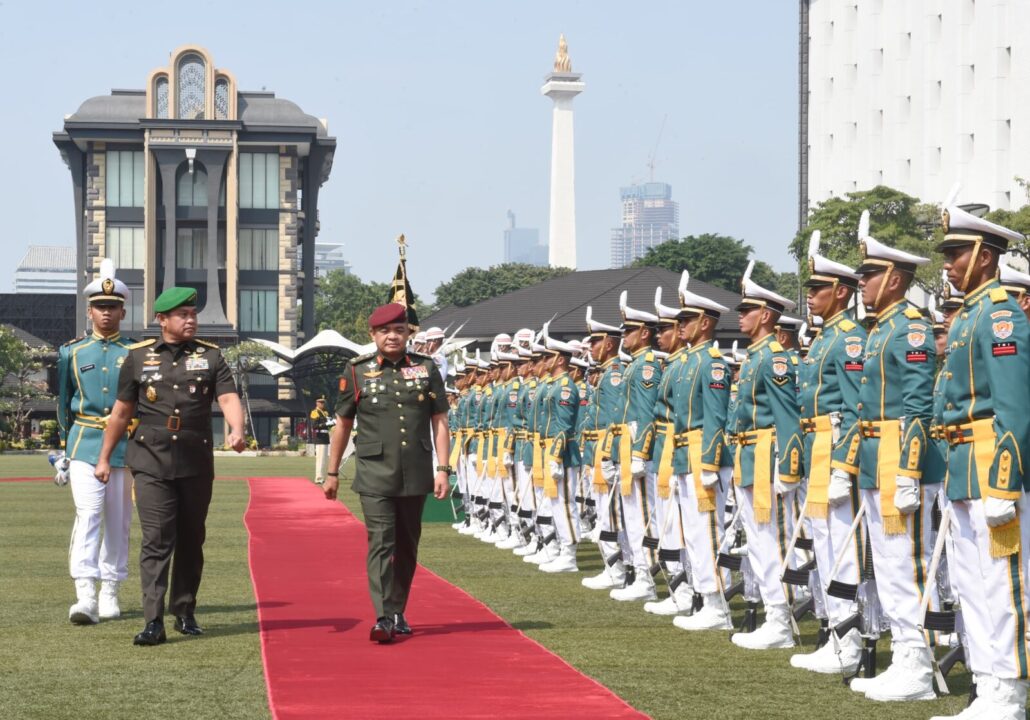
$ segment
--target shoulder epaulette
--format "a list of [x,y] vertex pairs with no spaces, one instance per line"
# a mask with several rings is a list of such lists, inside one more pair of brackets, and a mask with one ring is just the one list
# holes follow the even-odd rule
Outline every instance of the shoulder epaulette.
[[69,346],[85,339],[88,336],[84,334],[63,343],[63,346]]
[[155,343],[157,339],[152,338],[145,340],[130,345],[126,348],[129,350],[132,350],[141,348],[146,347]]
[[370,352],[356,357],[350,360],[351,365],[357,365],[363,362],[371,359],[376,356],[376,352]]
[[561,386],[567,386],[569,382],[569,378],[567,377],[562,377],[561,380]]
[[905,316],[910,319],[921,319],[924,317],[918,309],[913,307],[909,307],[903,311]]
[[199,339],[194,340],[199,344],[208,347],[216,349],[221,349],[217,344],[207,341]]
[[411,351],[407,351],[407,355],[421,359],[426,359],[433,360],[432,356],[426,355],[422,353]]
[[791,355],[791,361],[794,366],[798,365],[799,359],[800,358],[796,355]]
[[1004,288],[998,287],[1000,288],[994,288],[988,293],[991,300],[994,304],[1005,302],[1008,298],[1008,292]]
[[844,318],[837,324],[843,331],[848,332],[854,329],[857,325],[852,321],[846,318]]
[[711,345],[708,349],[709,355],[714,358],[721,359],[722,355],[721,351],[717,348]]
[[782,352],[785,351],[783,347],[778,341],[774,340],[770,342],[769,348],[774,352]]
[[645,356],[645,361],[649,362],[653,362],[655,360],[655,356],[653,352],[652,351],[648,351]]
[[517,390],[520,389],[520,385],[519,381],[515,381],[513,384],[513,389]]

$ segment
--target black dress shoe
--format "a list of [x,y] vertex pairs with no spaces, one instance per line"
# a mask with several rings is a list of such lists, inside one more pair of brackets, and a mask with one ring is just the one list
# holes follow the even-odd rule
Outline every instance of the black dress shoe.
[[144,629],[134,637],[133,644],[139,646],[154,646],[166,642],[166,634],[162,620],[154,620],[147,623]]
[[394,630],[396,634],[403,635],[410,635],[414,632],[406,620],[403,613],[396,613],[394,616]]
[[370,634],[370,640],[375,641],[381,644],[386,644],[392,642],[394,637],[394,623],[389,617],[380,617],[373,627]]
[[174,626],[175,630],[182,634],[187,635],[198,636],[203,634],[203,630],[198,624],[194,616],[191,614],[187,615],[176,616]]

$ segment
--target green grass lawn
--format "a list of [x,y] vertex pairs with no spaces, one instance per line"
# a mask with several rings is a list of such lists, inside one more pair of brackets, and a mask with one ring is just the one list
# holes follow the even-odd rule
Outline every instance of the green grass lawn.
[[[249,498],[246,482],[229,479],[217,482],[208,523],[207,561],[197,617],[209,632],[205,638],[187,640],[172,632],[169,644],[158,648],[133,648],[130,638],[142,627],[137,568],[139,530],[133,524],[129,579],[122,593],[123,618],[90,627],[72,627],[65,618],[75,594],[67,574],[67,546],[73,515],[70,491],[47,483],[0,483],[0,706],[0,718],[107,718],[268,718],[253,595],[247,565],[247,536],[241,520]],[[948,682],[957,695],[937,701],[885,706],[857,697],[834,676],[817,676],[789,667],[790,651],[747,652],[730,644],[727,634],[688,634],[673,628],[670,620],[646,615],[638,604],[621,604],[579,586],[583,574],[547,576],[513,556],[456,533],[443,523],[425,527],[420,560],[429,568],[475,596],[516,627],[655,718],[866,718],[919,719],[957,712],[965,702],[968,678],[959,672]],[[314,467],[310,458],[218,458],[219,478],[308,475]],[[49,476],[44,456],[0,456],[0,477]],[[580,570],[594,574],[602,562],[592,545],[581,552]],[[806,642],[811,643],[816,629],[814,620],[801,624]],[[341,499],[360,515],[355,497],[347,491]],[[886,665],[887,640],[881,641],[881,665]],[[417,621],[417,595],[411,615]]]

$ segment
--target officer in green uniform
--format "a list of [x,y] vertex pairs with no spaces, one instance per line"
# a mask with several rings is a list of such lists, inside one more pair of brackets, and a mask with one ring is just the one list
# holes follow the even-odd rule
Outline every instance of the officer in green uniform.
[[340,397],[336,410],[338,421],[331,440],[328,478],[323,488],[327,498],[334,501],[338,490],[340,461],[356,423],[355,452],[357,463],[352,489],[359,495],[368,535],[367,567],[369,590],[377,618],[369,639],[389,644],[396,633],[411,634],[411,629],[404,616],[416,565],[422,513],[427,493],[444,500],[448,495],[450,467],[442,465],[433,470],[433,438],[437,458],[448,458],[447,400],[442,379],[432,358],[406,351],[409,330],[406,305],[391,302],[376,309],[368,320],[377,351],[354,358],[340,383]]
[[145,628],[133,639],[136,645],[155,645],[165,641],[163,619],[170,564],[175,553],[169,608],[176,617],[175,629],[185,635],[199,635],[203,633],[194,616],[204,561],[205,522],[211,498],[214,475],[211,404],[216,399],[231,429],[226,442],[238,452],[244,448],[244,423],[242,407],[231,372],[217,346],[197,339],[196,291],[191,288],[168,288],[155,300],[154,308],[162,336],[132,345],[120,371],[117,399],[107,426],[97,472],[98,478],[110,474],[110,460],[132,417],[139,417],[139,425],[126,451],[126,463],[134,475],[137,507],[142,533],[140,564]]
[[330,431],[332,420],[326,408],[326,400],[323,396],[316,400],[316,407],[310,412],[309,417],[310,424],[309,429],[311,446],[315,457],[315,483],[319,485],[324,483]]

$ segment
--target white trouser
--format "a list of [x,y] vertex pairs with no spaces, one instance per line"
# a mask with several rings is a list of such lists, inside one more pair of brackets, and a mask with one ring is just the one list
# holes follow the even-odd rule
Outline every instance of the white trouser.
[[515,467],[514,465],[510,468],[504,465],[503,461],[498,459],[498,472],[500,476],[501,497],[502,501],[505,504],[504,513],[515,512],[514,507],[518,500],[516,494],[516,484],[514,479]]
[[328,451],[329,447],[328,444],[312,444],[312,450],[315,460],[315,481],[318,483],[324,483],[326,478]]
[[468,486],[466,470],[467,456],[459,453],[455,473],[459,492],[462,496],[465,501],[468,490]]
[[502,462],[497,462],[497,475],[491,478],[490,487],[489,503],[490,507],[489,512],[492,521],[496,521],[502,517],[507,517],[507,510],[505,506],[507,501],[508,494],[506,491],[504,482],[507,474]]
[[[70,466],[70,486],[76,509],[76,515],[69,548],[70,577],[97,579],[108,581],[124,581],[127,576],[128,544],[132,513],[132,477],[126,468],[112,468],[108,484],[101,483],[95,478],[93,465],[72,459]],[[103,524],[103,536],[101,540],[101,524]]]
[[[771,487],[772,499],[769,523],[756,523],[754,509],[754,486],[738,488],[737,498],[741,500],[741,518],[747,537],[748,559],[763,602],[766,606],[788,604],[792,599],[788,594],[788,588],[781,582],[780,571],[794,527],[793,505],[795,489],[778,496]],[[796,566],[791,557],[789,567]]]
[[967,653],[965,664],[974,673],[981,673],[1004,679],[1027,679],[1030,648],[1026,635],[1028,628],[1026,566],[1030,544],[1030,504],[1024,496],[1018,507],[1021,535],[1021,549],[1015,556],[991,558],[989,534],[985,519],[983,500],[965,500],[951,501],[953,519],[949,536],[946,542],[951,580],[958,592],[964,629],[963,644]]
[[[670,577],[685,571],[689,575],[690,569],[685,550],[685,541],[683,529],[683,517],[678,498],[674,493],[677,485],[677,476],[673,475],[670,479],[670,496],[662,499],[657,490],[657,476],[655,480],[655,516],[652,534],[658,536],[660,558],[665,560]],[[672,559],[672,553],[676,553],[676,558]]]
[[560,543],[564,546],[575,545],[579,542],[580,533],[579,522],[579,507],[574,498],[576,478],[579,474],[579,468],[565,468],[563,479],[556,481],[558,497],[548,498],[556,532]]
[[[591,490],[594,498],[597,516],[597,525],[600,532],[617,532],[621,538],[616,543],[602,540],[598,541],[599,550],[604,558],[610,557],[624,546],[628,546],[624,541],[625,533],[621,524],[619,490],[615,487],[613,495],[610,483],[607,491],[602,491],[596,486],[592,486]],[[631,558],[626,554],[623,559],[628,563]],[[613,481],[617,486],[619,481],[616,477]]]
[[884,533],[879,489],[864,489],[860,491],[867,505],[866,521],[872,549],[873,564],[879,601],[890,622],[893,643],[913,647],[923,647],[923,637],[917,627],[922,624],[919,611],[923,590],[931,593],[930,609],[939,610],[935,579],[927,578],[926,574],[933,548],[932,511],[934,497],[938,491],[939,485],[922,486],[920,509],[906,518],[906,533],[888,535]]
[[516,490],[517,496],[516,501],[519,505],[519,510],[533,512],[535,509],[535,493],[533,492],[531,475],[528,468],[521,462],[516,462],[516,477],[517,485]]
[[[854,603],[828,595],[825,590],[833,579],[855,585],[859,584],[862,546],[859,541],[861,529],[857,530],[854,537],[849,536],[850,527],[854,519],[853,503],[849,500],[837,506],[828,506],[827,518],[806,518],[813,542],[821,594],[825,603],[826,615],[831,625],[835,625],[850,617],[855,611]],[[846,543],[847,547],[835,577],[830,576],[837,557]]]
[[544,496],[544,487],[538,487],[534,485],[533,490],[534,500],[536,508],[536,517],[550,518],[552,514],[551,502]]
[[725,507],[726,489],[732,480],[733,467],[726,467],[719,470],[720,481],[716,486],[716,508],[714,512],[699,512],[697,504],[697,494],[692,474],[674,476],[680,488],[679,500],[682,515],[682,524],[687,555],[691,569],[693,590],[701,594],[710,594],[724,590],[730,579],[729,572],[721,570],[722,588],[717,581],[717,554],[724,535],[722,519]]
[[[642,478],[634,478],[631,483],[630,493],[622,496],[622,513],[632,565],[639,570],[647,571],[656,559],[656,554],[643,546],[644,536],[657,537],[659,529],[655,527],[654,511],[655,501],[655,477],[650,471]],[[617,475],[615,482],[620,482]]]

